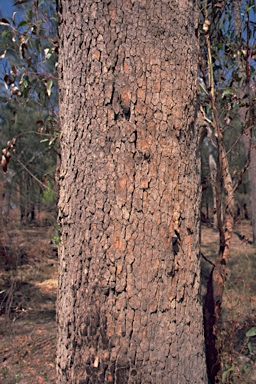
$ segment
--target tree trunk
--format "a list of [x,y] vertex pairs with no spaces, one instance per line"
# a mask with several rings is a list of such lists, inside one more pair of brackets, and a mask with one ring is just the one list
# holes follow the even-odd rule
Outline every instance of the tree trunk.
[[251,151],[251,160],[250,165],[248,169],[248,174],[250,186],[250,192],[251,212],[251,216],[253,235],[253,244],[256,248],[256,151],[255,147],[251,148],[250,147],[250,140],[247,136],[243,135],[243,140],[245,147],[247,151]]
[[[237,93],[240,100],[242,100],[246,94],[247,96],[247,107],[240,107],[239,114],[240,112],[240,118],[243,125],[243,141],[247,155],[247,157],[249,153],[250,161],[250,165],[248,169],[248,174],[250,186],[251,215],[253,234],[253,245],[256,246],[256,151],[254,145],[252,145],[252,141],[254,121],[254,114],[253,110],[254,100],[250,86],[250,77],[247,68],[249,57],[247,58],[247,62],[245,61],[238,54],[238,62],[240,69],[239,75],[243,78],[243,74],[246,73],[247,74],[245,87],[243,85],[243,81],[240,82],[240,86]],[[239,50],[243,48],[242,41],[242,29],[240,16],[242,9],[242,0],[234,1],[233,8],[235,25],[236,35],[236,39],[238,42],[238,46]],[[249,103],[249,109],[247,108]]]
[[12,185],[10,181],[11,181],[11,178],[8,178],[8,180],[6,180],[5,184],[4,201],[2,211],[2,215],[5,221],[8,221],[9,217],[10,207],[11,197]]
[[215,185],[217,170],[216,157],[217,159],[217,150],[216,145],[214,148],[213,142],[212,144],[209,140],[208,146],[209,156],[209,163],[210,175],[211,185],[213,197],[213,206],[212,219],[211,221],[215,229],[218,225],[217,221],[217,217],[216,210],[217,212],[216,206],[217,208],[216,190]]
[[60,115],[62,128],[59,213],[62,230],[61,243],[59,248],[60,264],[58,307],[58,346],[57,357],[58,383],[124,383],[207,383],[206,374],[200,288],[199,246],[200,162],[198,150],[199,137],[195,119],[197,112],[197,45],[195,35],[197,16],[195,2],[188,0],[166,2],[162,0],[111,0],[97,2],[90,0],[61,1],[59,5],[60,23]]

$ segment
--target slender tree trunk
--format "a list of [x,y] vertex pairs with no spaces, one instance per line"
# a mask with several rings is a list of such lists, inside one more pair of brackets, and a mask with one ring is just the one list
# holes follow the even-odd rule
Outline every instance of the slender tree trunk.
[[217,213],[216,191],[215,184],[216,180],[217,166],[216,161],[217,153],[217,149],[210,141],[208,145],[209,157],[209,163],[210,175],[211,183],[213,198],[213,203],[212,222],[214,227],[217,228],[218,225],[217,220],[217,216],[216,211]]
[[6,181],[5,185],[4,202],[2,210],[2,215],[5,220],[8,221],[9,214],[10,210],[11,192],[12,188],[11,183],[8,181]]
[[62,230],[61,243],[59,248],[60,264],[58,307],[58,348],[57,355],[58,383],[138,383],[207,383],[200,292],[199,246],[200,162],[198,151],[198,130],[194,120],[197,114],[197,45],[194,33],[197,18],[194,1],[186,0],[165,2],[161,0],[108,0],[97,2],[90,0],[60,1],[60,115],[62,128],[59,213]]
[[25,196],[26,192],[26,182],[25,180],[26,176],[24,172],[22,172],[21,175],[20,183],[19,184],[20,210],[20,220],[21,224],[24,224],[26,220],[26,200]]
[[250,140],[248,136],[244,136],[243,139],[244,144],[247,151],[250,150],[251,152],[251,160],[250,165],[248,169],[249,182],[250,186],[250,192],[251,212],[251,217],[253,233],[253,245],[256,246],[256,150],[254,147],[250,149],[250,143],[249,145]]

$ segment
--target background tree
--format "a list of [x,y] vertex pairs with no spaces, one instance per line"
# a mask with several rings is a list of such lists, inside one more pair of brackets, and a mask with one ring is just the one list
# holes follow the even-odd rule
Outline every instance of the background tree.
[[104,383],[187,382],[206,383],[206,376],[200,295],[199,238],[200,170],[198,146],[199,134],[195,119],[198,111],[197,92],[197,61],[198,53],[195,32],[197,14],[194,1],[129,1],[117,0],[100,2],[71,0],[59,2],[59,14],[60,56],[59,60],[60,116],[62,126],[59,212],[62,231],[60,249],[60,274],[58,306],[58,347],[57,358],[59,383]]
[[[200,2],[201,18],[201,32],[200,36],[201,52],[201,98],[205,120],[209,124],[211,133],[209,139],[208,146],[213,145],[216,149],[216,177],[214,183],[216,202],[217,225],[219,232],[219,251],[208,282],[208,291],[205,301],[206,320],[205,325],[207,342],[207,358],[211,381],[215,382],[218,371],[221,367],[220,350],[218,344],[220,328],[216,327],[221,316],[221,306],[227,273],[227,269],[230,253],[231,240],[233,234],[237,210],[235,199],[235,195],[250,164],[253,141],[254,115],[253,92],[255,81],[255,70],[252,57],[255,41],[251,36],[254,29],[254,24],[250,22],[250,13],[255,10],[255,5],[250,1],[241,3],[239,13],[247,15],[246,27],[241,36],[241,42],[233,42],[236,35],[236,19],[234,15],[234,2],[205,1]],[[243,139],[248,136],[246,154],[243,147]],[[244,56],[245,61],[242,65],[240,56]],[[241,43],[245,45],[245,51]]]
[[[2,80],[6,90],[2,90],[1,104],[3,112],[1,118],[2,166],[5,172],[9,168],[5,180],[3,217],[8,218],[12,189],[12,204],[17,206],[19,198],[20,214],[23,223],[27,220],[28,215],[33,221],[36,207],[39,211],[45,193],[52,192],[52,206],[55,207],[56,198],[53,198],[54,189],[56,193],[54,177],[56,162],[56,155],[50,150],[52,146],[57,150],[58,127],[57,90],[57,78],[56,74],[57,56],[56,27],[56,16],[53,2],[29,2],[19,1],[11,20],[1,19],[1,48],[3,53],[1,57],[1,64]],[[15,155],[8,149],[5,143],[14,137],[16,141]],[[6,157],[6,153],[12,155],[11,163]]]
[[[238,51],[236,56],[238,68],[236,81],[239,86],[237,93],[238,98],[243,101],[240,109],[239,118],[243,125],[249,119],[255,126],[255,108],[253,107],[255,99],[255,60],[256,56],[255,37],[255,21],[256,7],[253,1],[248,1],[244,3],[238,0],[234,2],[233,10],[234,14],[235,35],[236,37]],[[245,146],[246,152],[250,152],[250,166],[248,169],[248,175],[250,183],[250,191],[251,215],[253,231],[253,242],[256,246],[256,191],[256,162],[255,139],[255,128],[252,132],[252,143],[250,143],[250,137],[247,132],[243,136],[243,141]]]

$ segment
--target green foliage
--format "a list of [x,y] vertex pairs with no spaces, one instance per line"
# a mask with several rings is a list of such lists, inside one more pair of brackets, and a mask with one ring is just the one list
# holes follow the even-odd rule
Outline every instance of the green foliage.
[[55,1],[47,0],[38,2],[33,0],[16,2],[13,15],[11,20],[0,19],[0,53],[5,52],[1,55],[2,69],[2,84],[0,96],[0,103],[2,111],[0,122],[1,127],[0,134],[0,142],[3,149],[7,152],[5,143],[15,137],[15,153],[10,153],[11,159],[2,152],[1,166],[7,174],[5,179],[12,187],[12,197],[11,204],[19,205],[22,216],[27,216],[29,212],[42,203],[55,208],[56,201],[54,176],[56,164],[56,151],[59,152],[58,145],[59,132],[58,111],[57,62],[58,58],[57,23],[56,18]]
[[58,115],[57,110],[58,104],[57,67],[58,53],[57,24],[55,6],[55,2],[50,0],[38,2],[32,1],[25,2],[19,2],[16,10],[13,14],[12,20],[1,23],[0,28],[0,32],[2,36],[0,49],[4,51],[2,58],[2,65],[5,70],[3,75],[3,79],[9,98],[8,100],[14,99],[19,106],[26,108],[28,101],[36,105],[45,110],[44,118],[40,119],[40,130],[52,134],[58,129]]
[[[236,15],[233,1],[228,1],[216,3],[213,1],[199,1],[200,17],[200,37],[201,57],[200,61],[201,79],[204,84],[205,93],[202,98],[206,103],[209,84],[209,73],[207,45],[205,41],[206,37],[210,39],[214,82],[216,92],[223,97],[228,96],[219,106],[221,111],[228,112],[228,103],[240,106],[241,100],[238,96],[237,91],[246,88],[248,84],[255,83],[255,59],[254,46],[255,42],[254,37],[255,24],[252,13],[255,13],[255,5],[249,5],[250,1],[241,2],[238,15]],[[243,92],[243,99],[246,93],[247,92]]]
[[50,183],[51,182],[47,182],[47,183],[44,190],[43,189],[43,193],[42,202],[46,205],[51,205],[55,203],[56,201],[56,196],[55,192],[52,187]]
[[254,352],[253,351],[252,342],[251,343],[251,338],[256,336],[256,327],[252,327],[251,329],[246,332],[247,342],[247,346],[250,353]]
[[246,337],[250,338],[251,337],[256,336],[256,327],[252,327],[249,331],[246,332]]
[[231,383],[232,376],[232,372],[236,371],[235,370],[235,366],[233,363],[232,366],[223,371],[222,376],[222,383],[227,383],[225,382]]
[[[202,0],[198,2],[200,11],[200,27],[199,39],[201,51],[200,64],[200,74],[201,104],[205,114],[210,121],[217,120],[224,138],[225,150],[227,154],[233,184],[237,188],[241,182],[245,184],[248,192],[247,180],[244,176],[244,171],[248,166],[243,139],[243,135],[252,136],[252,145],[255,145],[256,125],[254,119],[256,108],[253,100],[255,96],[256,64],[255,35],[255,17],[256,7],[254,2],[248,1],[239,2],[227,1],[219,2]],[[202,152],[203,180],[209,179],[209,168],[207,164],[208,149],[211,144],[218,147],[218,143],[206,141]],[[204,195],[208,195],[204,200],[212,199],[208,189],[204,191]],[[212,99],[218,109],[213,117]],[[213,135],[218,136],[218,132],[213,132]],[[209,62],[209,46],[211,59]],[[213,130],[217,127],[210,126]]]
[[55,228],[55,231],[53,237],[53,241],[56,246],[59,245],[60,241],[60,227],[58,224]]

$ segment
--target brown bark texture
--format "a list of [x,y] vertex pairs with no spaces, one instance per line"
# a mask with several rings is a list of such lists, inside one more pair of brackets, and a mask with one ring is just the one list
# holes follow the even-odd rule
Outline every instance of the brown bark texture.
[[59,250],[60,264],[58,307],[58,342],[57,359],[58,383],[114,383],[118,384],[161,383],[207,383],[206,375],[200,286],[199,247],[200,163],[198,150],[199,136],[195,121],[197,113],[197,46],[195,34],[197,16],[194,1],[126,0],[61,0],[59,4],[60,57],[59,61],[60,89],[61,148],[59,216],[62,233]]

